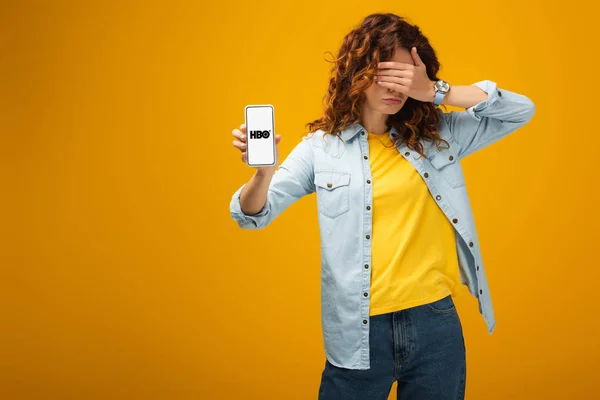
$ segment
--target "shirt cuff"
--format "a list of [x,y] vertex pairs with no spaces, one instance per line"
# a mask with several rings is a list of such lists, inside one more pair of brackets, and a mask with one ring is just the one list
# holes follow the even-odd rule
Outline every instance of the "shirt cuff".
[[473,106],[466,109],[466,112],[477,120],[481,120],[482,116],[478,113],[496,105],[500,101],[501,97],[500,97],[496,82],[488,80],[483,81],[477,82],[472,85],[479,88],[488,94],[488,98],[478,103]]
[[230,212],[232,217],[242,225],[246,225],[251,222],[257,228],[260,218],[265,216],[269,213],[270,209],[270,205],[268,199],[262,209],[256,214],[252,215],[248,215],[244,213],[241,209],[240,200],[240,195],[243,188],[246,184],[244,184],[233,194],[230,205]]

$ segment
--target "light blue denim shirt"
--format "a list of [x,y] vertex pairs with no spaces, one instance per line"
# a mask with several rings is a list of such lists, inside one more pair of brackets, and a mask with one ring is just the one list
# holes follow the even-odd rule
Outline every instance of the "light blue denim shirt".
[[[340,133],[346,144],[334,136],[324,136],[320,130],[303,137],[273,175],[264,208],[256,215],[245,215],[240,208],[239,196],[244,184],[233,194],[230,204],[230,214],[239,226],[246,229],[263,229],[289,206],[303,196],[316,192],[321,250],[321,291],[322,329],[326,357],[332,365],[352,369],[370,369],[369,341],[370,281],[371,277],[372,185],[368,143],[364,127],[356,123]],[[396,149],[412,164],[427,185],[430,193],[455,229],[456,245],[461,279],[474,297],[478,299],[479,310],[491,335],[496,323],[476,230],[460,159],[497,141],[526,124],[533,116],[535,109],[533,102],[526,96],[498,88],[494,81],[485,80],[473,84],[488,93],[487,99],[463,111],[444,113],[438,108],[441,117],[438,134],[451,145],[448,149],[437,150],[435,145],[429,142],[422,142],[427,157],[422,157],[403,144]],[[393,140],[398,133],[393,127],[389,134]]]

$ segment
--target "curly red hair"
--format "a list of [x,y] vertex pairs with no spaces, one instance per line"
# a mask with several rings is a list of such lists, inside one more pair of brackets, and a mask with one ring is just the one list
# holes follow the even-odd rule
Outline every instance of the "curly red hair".
[[[351,125],[361,121],[360,107],[366,98],[364,92],[372,83],[379,62],[391,59],[396,48],[404,48],[409,51],[414,45],[426,67],[427,74],[430,80],[438,80],[437,75],[440,65],[435,52],[418,26],[409,23],[402,17],[389,13],[383,14],[379,13],[367,16],[359,26],[346,35],[336,58],[332,61],[333,65],[330,72],[329,87],[324,99],[324,113],[321,118],[306,124],[311,133],[320,129],[324,131],[324,135],[334,135],[341,139],[339,132]],[[420,140],[434,141],[439,150],[439,142],[449,143],[439,137],[437,130],[440,117],[433,103],[421,102],[409,97],[399,112],[388,117],[387,122],[388,128],[395,127],[399,134],[395,140],[396,147],[405,141],[409,148],[424,156],[423,147]]]

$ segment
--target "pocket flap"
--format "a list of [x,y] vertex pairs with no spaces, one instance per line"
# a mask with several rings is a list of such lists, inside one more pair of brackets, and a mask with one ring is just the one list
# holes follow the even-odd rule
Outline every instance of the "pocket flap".
[[451,145],[448,149],[441,150],[434,155],[430,162],[434,168],[439,169],[445,166],[456,162],[458,159],[456,146]]
[[327,171],[322,171],[320,172],[315,172],[315,179],[314,183],[318,186],[328,190],[331,190],[341,186],[349,185],[350,179],[350,173]]

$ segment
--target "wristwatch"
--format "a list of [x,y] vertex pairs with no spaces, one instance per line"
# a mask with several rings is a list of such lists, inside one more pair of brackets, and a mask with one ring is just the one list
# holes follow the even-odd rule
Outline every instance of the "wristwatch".
[[434,89],[436,90],[435,95],[434,102],[433,102],[435,106],[439,106],[442,102],[445,96],[448,92],[450,90],[450,86],[448,82],[441,80],[437,80],[434,85]]

